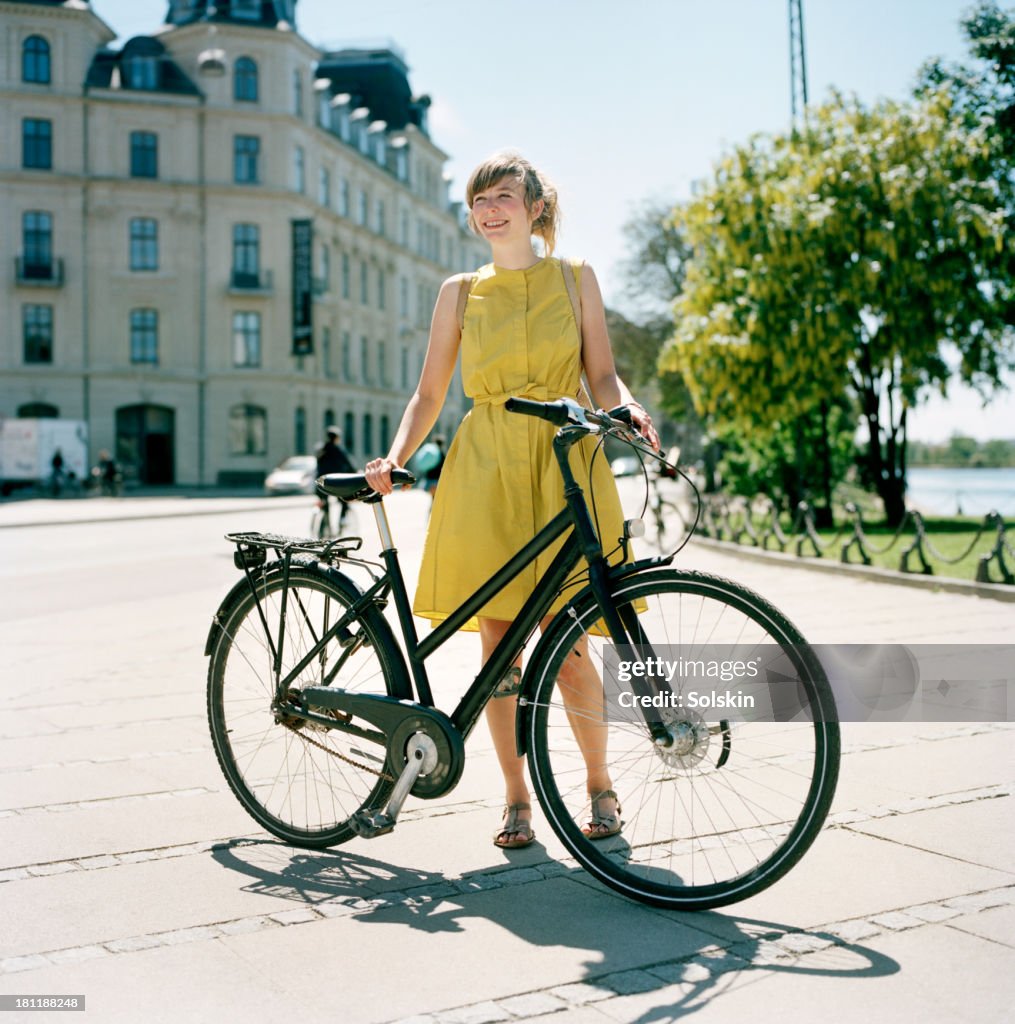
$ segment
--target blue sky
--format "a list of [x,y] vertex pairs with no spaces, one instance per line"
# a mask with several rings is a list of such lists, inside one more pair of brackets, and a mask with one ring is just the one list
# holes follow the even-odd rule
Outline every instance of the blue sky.
[[[595,267],[608,302],[624,309],[618,262],[624,255],[621,227],[641,201],[650,198],[684,200],[725,149],[756,131],[780,131],[788,126],[790,109],[787,0],[546,0],[541,4],[485,4],[463,0],[376,0],[355,4],[333,0],[297,0],[297,29],[319,47],[392,41],[405,53],[414,92],[431,94],[431,137],[449,154],[453,196],[460,199],[470,168],[490,153],[505,146],[520,149],[553,177],[559,187],[565,220],[558,252],[587,259]],[[957,20],[970,3],[957,0],[803,0],[810,98],[821,100],[832,86],[870,102],[881,96],[907,97],[919,65],[929,56],[965,57]],[[981,437],[1015,436],[1015,398],[995,402],[984,412],[976,395],[965,388],[914,413],[910,436],[934,440],[959,430]],[[93,0],[92,7],[123,39],[157,29],[169,6],[161,0]]]

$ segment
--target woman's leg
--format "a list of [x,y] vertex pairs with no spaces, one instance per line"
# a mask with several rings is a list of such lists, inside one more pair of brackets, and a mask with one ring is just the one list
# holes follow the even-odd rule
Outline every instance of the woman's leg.
[[[587,640],[582,639],[571,652],[558,677],[558,684],[570,724],[586,764],[588,789],[591,794],[612,789],[608,765],[607,742],[608,730],[604,715],[604,693],[601,679],[589,655]],[[549,617],[541,624],[544,629],[549,623]]]
[[[517,705],[517,695],[513,695],[492,698],[486,705],[486,717],[498,760],[505,782],[505,804],[510,806],[531,801],[524,773],[524,758],[517,754],[515,734],[515,721]],[[506,621],[481,618],[479,622],[483,663],[485,663],[511,624]],[[516,841],[522,837],[522,833],[512,832],[503,834],[504,842]],[[531,821],[531,810],[517,811],[518,821]]]

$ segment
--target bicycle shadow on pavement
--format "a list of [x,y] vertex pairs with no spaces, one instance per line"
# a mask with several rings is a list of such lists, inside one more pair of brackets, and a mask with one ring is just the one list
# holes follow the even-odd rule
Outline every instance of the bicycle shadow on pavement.
[[[606,991],[598,998],[639,993],[649,1000],[657,990],[662,1001],[636,1018],[639,1024],[659,1024],[698,1011],[729,988],[749,983],[750,972],[781,973],[852,981],[893,975],[901,969],[897,961],[874,950],[831,934],[738,915],[729,911],[679,912],[652,908],[617,895],[580,869],[543,859],[497,865],[456,878],[401,866],[346,851],[305,852],[273,840],[242,839],[216,846],[211,855],[222,867],[251,879],[244,890],[324,909],[327,916],[343,915],[358,925],[398,925],[428,933],[464,933],[485,919],[530,946],[551,950],[565,947],[586,953],[582,978],[560,978],[554,986],[580,981]],[[503,970],[518,970],[517,992],[532,991],[532,979],[506,961]]]

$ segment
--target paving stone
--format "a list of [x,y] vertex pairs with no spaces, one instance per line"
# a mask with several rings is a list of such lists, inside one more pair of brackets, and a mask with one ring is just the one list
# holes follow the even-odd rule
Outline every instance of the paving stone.
[[895,911],[884,914],[873,916],[870,921],[884,928],[894,931],[900,931],[920,926],[926,923],[918,918],[903,911]]
[[879,934],[881,930],[878,925],[864,919],[848,921],[832,924],[823,929],[830,934],[838,936],[848,943],[858,942]]
[[178,945],[191,942],[204,941],[219,937],[220,933],[217,926],[198,926],[190,928],[179,929],[162,933],[159,937],[163,945]]
[[906,913],[918,918],[923,921],[930,923],[938,923],[952,919],[962,913],[959,909],[937,904],[925,904],[920,906],[907,908]]
[[282,925],[292,925],[308,923],[319,919],[319,915],[312,909],[306,908],[301,908],[280,912],[269,915],[270,919]]
[[615,993],[611,989],[590,983],[579,982],[554,988],[550,990],[552,994],[570,1004],[581,1005],[613,997]]
[[104,947],[115,953],[133,952],[158,947],[164,945],[160,936],[154,935],[143,935],[114,940],[104,943]]
[[109,951],[101,946],[91,945],[50,952],[45,955],[48,960],[56,964],[79,963],[110,955]]
[[24,956],[7,958],[0,961],[0,973],[15,973],[33,970],[50,965],[48,960],[43,955],[33,954]]
[[597,986],[607,986],[619,995],[624,995],[650,991],[659,987],[659,979],[645,970],[636,969],[616,973],[600,977],[596,982]]
[[510,1019],[510,1013],[492,1001],[488,1001],[465,1007],[440,1012],[436,1015],[440,1024],[492,1024]]
[[549,993],[541,992],[536,992],[497,1000],[497,1005],[513,1016],[525,1019],[555,1012],[563,1008],[567,1005],[559,998]]
[[222,923],[217,926],[220,931],[227,935],[242,935],[260,931],[272,925],[266,917],[251,917]]

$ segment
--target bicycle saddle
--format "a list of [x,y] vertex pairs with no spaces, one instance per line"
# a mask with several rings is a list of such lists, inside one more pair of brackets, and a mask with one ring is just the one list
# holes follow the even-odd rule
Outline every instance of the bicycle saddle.
[[[316,484],[319,493],[347,500],[377,501],[381,497],[368,485],[364,474],[337,473],[323,475],[317,479]],[[411,486],[416,478],[410,471],[395,468],[392,472],[392,484]]]

